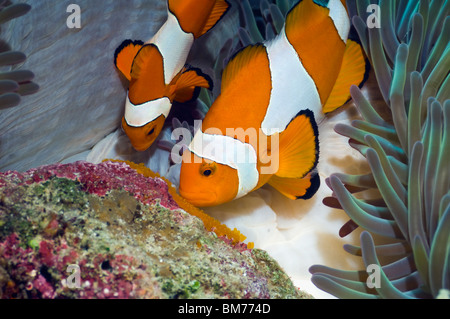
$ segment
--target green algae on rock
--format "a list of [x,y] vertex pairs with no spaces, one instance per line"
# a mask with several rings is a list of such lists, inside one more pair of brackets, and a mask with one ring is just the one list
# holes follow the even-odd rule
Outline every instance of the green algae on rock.
[[[162,199],[150,200],[143,195],[137,197],[125,184],[129,181],[136,181],[139,175],[125,164],[105,163],[95,165],[88,162],[44,167],[24,173],[10,172],[0,173],[0,298],[303,298],[308,296],[299,291],[275,261],[266,252],[256,249],[251,250],[243,243],[234,244],[206,230],[201,220],[177,207],[168,197],[164,185],[149,181],[150,188],[156,185],[159,190],[158,194]],[[102,188],[101,193],[91,192],[93,185],[109,185],[110,189]],[[122,187],[111,187],[113,178],[123,181]],[[82,170],[90,171],[89,175],[95,182],[86,180]],[[142,193],[152,193],[150,189],[142,189]],[[103,172],[103,177],[92,172]]]

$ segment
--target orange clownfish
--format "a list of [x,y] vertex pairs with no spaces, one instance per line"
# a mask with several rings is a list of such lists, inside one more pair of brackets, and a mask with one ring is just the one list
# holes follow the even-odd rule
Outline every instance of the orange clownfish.
[[122,119],[122,127],[136,150],[143,151],[149,148],[159,134],[170,111],[173,101],[185,102],[196,98],[200,87],[211,88],[212,84],[208,77],[196,69],[185,68],[186,60],[195,39],[203,35],[216,24],[229,8],[228,2],[224,0],[168,0],[168,17],[166,22],[148,42],[125,40],[115,51],[115,65],[130,82],[125,107],[125,113]]
[[246,47],[237,53],[230,61],[223,72],[221,92],[209,110],[190,144],[183,154],[180,176],[179,194],[196,206],[213,206],[241,197],[267,183],[289,198],[294,199],[312,197],[320,185],[320,180],[316,169],[319,153],[317,120],[350,100],[350,85],[360,85],[366,76],[366,61],[359,44],[348,39],[350,23],[344,0],[301,0],[288,12],[283,29],[273,40]]

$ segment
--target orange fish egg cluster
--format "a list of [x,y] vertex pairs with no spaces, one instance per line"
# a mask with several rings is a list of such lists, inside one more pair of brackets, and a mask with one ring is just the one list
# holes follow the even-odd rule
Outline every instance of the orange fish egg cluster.
[[[176,202],[178,206],[190,214],[199,218],[203,221],[205,227],[208,231],[212,231],[220,237],[225,236],[231,240],[234,245],[243,241],[247,238],[235,228],[232,230],[228,227],[216,219],[208,215],[198,208],[188,202],[176,192],[176,189],[170,181],[151,170],[142,163],[138,164],[129,161],[113,160],[109,159],[104,161],[118,162],[125,163],[138,172],[146,177],[155,178],[160,178],[168,184],[168,190],[170,194]],[[254,243],[252,242],[247,244],[247,249],[253,249]]]

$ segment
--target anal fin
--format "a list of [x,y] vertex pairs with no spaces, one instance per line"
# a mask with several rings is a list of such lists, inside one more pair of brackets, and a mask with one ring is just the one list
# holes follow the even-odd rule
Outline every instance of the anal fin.
[[368,63],[365,58],[360,44],[350,39],[347,41],[346,50],[343,59],[340,72],[328,99],[323,108],[323,113],[328,113],[333,111],[347,102],[351,98],[350,91],[350,86],[355,85],[359,86],[365,81],[367,74]]
[[309,172],[305,177],[301,178],[282,178],[275,175],[271,177],[271,178],[267,183],[285,196],[289,198],[294,200],[299,199],[308,199],[312,197],[317,191],[320,185],[320,178],[317,172]]
[[[318,129],[315,120],[313,111],[308,110],[303,110],[290,122],[285,130],[280,134],[279,141],[279,168],[275,175],[284,178],[302,178],[306,174],[316,167],[318,161],[319,151]],[[274,151],[272,145],[272,152]]]

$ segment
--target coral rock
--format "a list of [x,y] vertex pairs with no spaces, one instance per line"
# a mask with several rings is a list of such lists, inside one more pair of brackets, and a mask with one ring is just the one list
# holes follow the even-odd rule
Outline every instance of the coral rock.
[[124,163],[105,162],[97,165],[84,162],[78,162],[73,164],[44,166],[22,173],[10,171],[0,174],[0,298],[7,298],[297,298],[308,297],[297,289],[276,262],[264,250],[250,249],[243,243],[225,237],[221,238],[206,229],[202,220],[181,209],[168,191],[168,185],[162,179],[144,176]]

